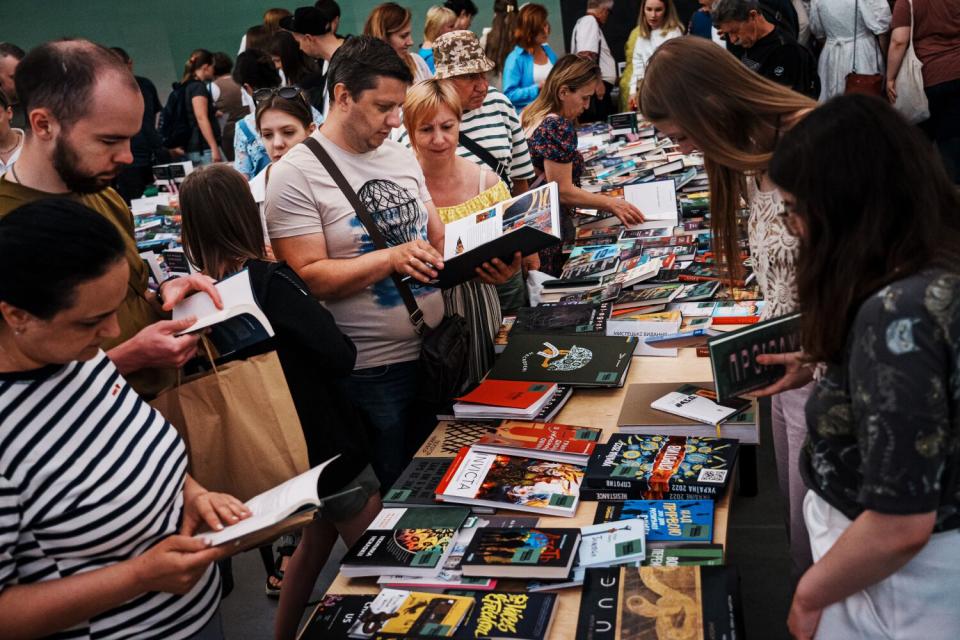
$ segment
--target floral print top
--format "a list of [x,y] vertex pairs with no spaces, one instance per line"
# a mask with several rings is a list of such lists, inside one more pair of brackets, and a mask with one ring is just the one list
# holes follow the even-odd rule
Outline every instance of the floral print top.
[[584,162],[582,156],[578,150],[578,141],[576,132],[573,122],[558,115],[549,114],[535,129],[529,138],[528,145],[534,167],[541,174],[544,170],[544,159],[559,163],[573,163],[572,174],[573,184],[579,187],[584,168]]
[[806,406],[808,436],[799,464],[807,485],[851,520],[867,509],[887,514],[915,514],[937,511],[936,532],[960,528],[960,472],[958,454],[960,447],[960,274],[930,269],[892,283],[867,299],[859,310],[847,340],[847,352],[842,365],[828,365]]

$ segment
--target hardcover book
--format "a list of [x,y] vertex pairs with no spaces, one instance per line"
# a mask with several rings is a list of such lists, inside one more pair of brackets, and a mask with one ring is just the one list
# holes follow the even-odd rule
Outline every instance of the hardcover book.
[[724,564],[724,555],[723,546],[719,544],[690,543],[659,547],[651,547],[648,551],[647,557],[642,564],[646,566],[675,566],[706,565],[715,566]]
[[427,507],[443,506],[435,500],[435,488],[442,479],[452,461],[448,457],[414,457],[401,474],[399,478],[383,497],[383,506],[390,508],[394,507],[401,508],[410,506]]
[[633,290],[625,292],[619,297],[613,305],[614,310],[652,305],[663,304],[670,302],[676,297],[683,285],[676,283],[657,285],[639,287]]
[[463,448],[436,489],[438,499],[447,502],[518,510],[557,516],[571,517],[575,516],[580,486],[583,480],[584,466],[533,459],[525,457],[491,454]]
[[568,575],[575,559],[581,531],[574,528],[483,528],[477,529],[460,565],[464,575],[532,579],[556,579]]
[[625,567],[588,569],[586,573],[575,640],[720,640],[735,640],[743,637],[743,625],[736,570],[732,567],[715,566]]
[[459,640],[489,639],[494,640],[547,640],[550,630],[553,621],[558,598],[555,594],[535,594],[504,592],[498,591],[474,595],[475,603],[469,618],[453,636]]
[[660,436],[614,434],[607,444],[599,446],[589,462],[584,481],[585,486],[609,490],[634,490],[643,492],[643,496],[633,496],[645,499],[681,499],[716,499],[722,496],[732,475],[738,449],[737,440],[706,437]]
[[636,338],[589,335],[520,334],[512,337],[509,344],[488,375],[491,379],[554,382],[573,386],[596,387],[622,387],[637,342]]
[[611,303],[602,303],[598,305],[590,304],[575,304],[550,306],[524,307],[517,310],[516,320],[510,334],[511,339],[523,333],[562,333],[566,334],[597,333],[603,334],[611,311]]
[[756,356],[762,354],[784,353],[800,351],[800,314],[792,314],[762,322],[712,338],[708,342],[714,378],[716,382],[718,399],[722,402],[741,394],[756,390],[771,384],[784,375],[784,367],[759,365],[756,361]]
[[711,542],[713,537],[714,503],[710,500],[677,501],[661,500],[630,500],[622,502],[602,502],[598,503],[594,523],[616,522],[633,519],[642,519],[645,527],[646,539],[648,543],[666,543]]
[[504,421],[494,433],[484,436],[473,445],[473,450],[497,454],[516,455],[524,455],[541,459],[585,465],[593,452],[603,431],[597,428],[571,426],[553,423]]

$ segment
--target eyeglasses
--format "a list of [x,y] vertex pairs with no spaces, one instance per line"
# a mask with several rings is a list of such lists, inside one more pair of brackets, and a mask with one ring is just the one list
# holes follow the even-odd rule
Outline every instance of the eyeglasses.
[[300,88],[295,86],[288,86],[286,87],[264,88],[256,90],[253,94],[254,102],[258,105],[276,96],[280,98],[290,100],[299,99],[305,103],[307,103],[301,92]]

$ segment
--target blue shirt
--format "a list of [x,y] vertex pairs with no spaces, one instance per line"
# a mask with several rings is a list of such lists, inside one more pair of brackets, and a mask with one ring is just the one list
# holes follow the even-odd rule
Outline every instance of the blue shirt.
[[[534,69],[534,58],[532,54],[517,45],[507,57],[504,63],[503,80],[503,92],[515,107],[519,111],[534,101],[538,94],[540,89],[534,81],[533,75]],[[544,44],[543,48],[551,64],[556,64],[557,57],[548,44]]]
[[434,56],[432,48],[427,48],[421,47],[418,52],[420,56],[427,64],[431,72],[431,73],[435,73],[435,69]]

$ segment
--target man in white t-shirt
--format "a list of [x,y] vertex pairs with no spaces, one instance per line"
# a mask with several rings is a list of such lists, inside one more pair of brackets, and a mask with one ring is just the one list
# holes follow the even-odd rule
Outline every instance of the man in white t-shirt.
[[[330,108],[326,121],[312,137],[322,145],[352,187],[389,246],[377,250],[358,215],[326,169],[306,145],[298,145],[273,167],[267,189],[266,216],[272,246],[278,258],[286,261],[306,281],[314,295],[331,311],[340,329],[354,341],[358,353],[354,372],[343,387],[375,431],[374,467],[383,486],[389,488],[436,422],[417,406],[417,362],[422,342],[391,275],[409,276],[412,281],[429,282],[442,266],[443,227],[414,154],[387,137],[400,123],[400,109],[413,76],[388,43],[364,35],[344,42],[331,59],[328,81]],[[443,300],[438,289],[411,287],[426,324],[435,327],[443,317]]]
[[602,31],[602,27],[610,16],[614,2],[610,0],[588,0],[586,15],[579,19],[575,25],[571,36],[571,52],[597,61],[600,67],[603,83],[598,85],[595,104],[581,116],[581,121],[603,120],[614,111],[610,93],[617,81],[617,65]]

